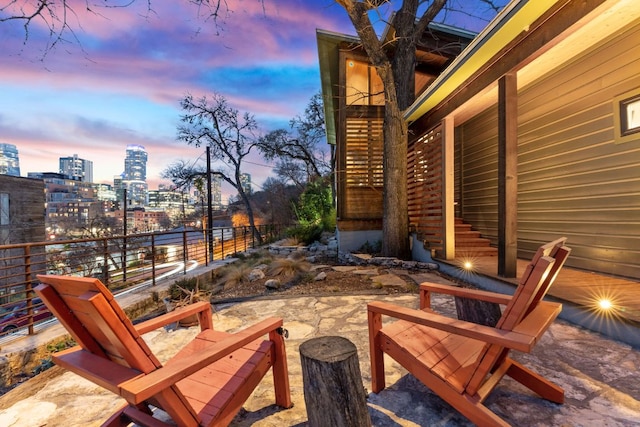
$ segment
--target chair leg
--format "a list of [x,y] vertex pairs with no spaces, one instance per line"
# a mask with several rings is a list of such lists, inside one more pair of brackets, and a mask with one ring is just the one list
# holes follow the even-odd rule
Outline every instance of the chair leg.
[[293,406],[290,393],[290,388],[284,338],[277,330],[269,332],[269,338],[274,344],[275,361],[272,367],[276,400],[277,405],[284,408],[290,408]]
[[511,365],[506,374],[514,379],[539,395],[543,398],[553,402],[561,404],[564,403],[564,390],[560,387],[520,364],[510,358]]
[[382,321],[381,314],[372,311],[368,311],[369,342],[370,346],[370,360],[371,370],[372,390],[374,393],[378,393],[385,388],[384,359],[383,351],[381,349],[379,332],[382,326]]
[[134,422],[138,423],[145,426],[169,426],[165,423],[152,417],[152,412],[146,405],[140,404],[136,409],[128,404],[124,404],[121,408],[112,415],[100,426],[103,427],[125,427],[129,426]]
[[100,427],[125,427],[130,425],[131,421],[129,420],[123,415],[124,411],[128,406],[127,403],[120,408],[105,421]]

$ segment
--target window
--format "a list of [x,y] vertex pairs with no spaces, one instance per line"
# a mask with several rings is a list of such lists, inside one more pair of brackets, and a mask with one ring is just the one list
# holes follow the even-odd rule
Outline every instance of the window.
[[640,139],[640,88],[632,92],[629,92],[619,96],[614,99],[614,126],[615,138],[617,143],[627,142],[633,140]]
[[625,136],[634,133],[640,132],[640,96],[639,96],[632,99],[621,101],[621,134]]
[[0,193],[0,226],[10,225],[9,202],[9,193]]
[[353,59],[346,59],[346,105],[384,105],[384,97],[382,81],[373,67],[364,62]]

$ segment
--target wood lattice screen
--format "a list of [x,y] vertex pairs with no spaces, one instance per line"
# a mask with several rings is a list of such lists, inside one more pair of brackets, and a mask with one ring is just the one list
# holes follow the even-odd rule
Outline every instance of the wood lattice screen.
[[376,118],[347,118],[346,129],[346,179],[347,186],[366,187],[383,187],[383,120]]
[[345,206],[344,218],[380,218],[382,214],[383,166],[383,119],[375,117],[347,117],[346,122],[346,139],[344,159],[344,189]]
[[434,128],[409,144],[408,165],[408,205],[410,226],[430,248],[440,249],[443,241],[442,175],[443,160],[442,153],[442,133],[441,126]]

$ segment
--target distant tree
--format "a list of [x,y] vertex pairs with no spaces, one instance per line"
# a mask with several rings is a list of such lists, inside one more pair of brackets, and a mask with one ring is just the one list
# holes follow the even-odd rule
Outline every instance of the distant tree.
[[289,129],[279,129],[271,132],[260,139],[258,147],[266,159],[276,161],[275,173],[279,176],[285,178],[302,188],[307,183],[319,177],[325,176],[332,170],[332,156],[328,156],[325,151],[326,145],[326,135],[324,127],[324,113],[321,94],[317,93],[310,99],[303,116],[297,116],[291,120]]
[[276,177],[268,177],[262,185],[262,191],[257,192],[252,199],[262,212],[264,218],[268,219],[268,223],[274,224],[287,225],[292,224],[295,219],[295,213],[294,209],[302,191],[299,187],[288,183],[283,179]]
[[[210,147],[211,161],[217,161],[225,166],[212,167],[211,173],[221,178],[235,188],[246,209],[250,227],[256,234],[261,245],[262,239],[255,226],[254,214],[248,195],[242,185],[243,162],[256,146],[259,138],[255,133],[257,129],[257,123],[253,115],[245,113],[241,116],[239,111],[229,106],[224,96],[214,93],[209,99],[205,96],[195,100],[192,95],[188,95],[180,102],[185,113],[181,118],[181,123],[178,127],[178,140],[197,147],[204,145]],[[202,165],[188,165],[182,160],[168,167],[163,173],[163,176],[170,179],[179,187],[183,187],[192,183],[199,178],[206,177],[207,171]]]

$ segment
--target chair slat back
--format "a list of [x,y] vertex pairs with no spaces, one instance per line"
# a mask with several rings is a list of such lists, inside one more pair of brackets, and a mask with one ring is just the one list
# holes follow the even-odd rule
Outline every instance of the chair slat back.
[[498,328],[509,330],[513,329],[524,317],[531,312],[544,297],[553,283],[571,250],[564,245],[566,238],[562,237],[539,247],[519,280],[519,285],[510,302],[505,309],[501,318],[497,324]]
[[[512,330],[533,310],[546,294],[553,283],[570,252],[570,248],[564,246],[566,238],[562,237],[539,247],[520,279],[519,284],[511,300],[504,310],[496,326],[497,328],[505,330]],[[487,374],[495,365],[503,360],[507,353],[506,349],[501,346],[487,344],[483,355],[476,371],[471,377],[466,388],[470,394],[474,394],[483,382]]]
[[124,366],[131,367],[147,374],[161,366],[120,306],[116,302],[112,294],[98,279],[68,276],[38,275],[41,284],[35,290],[82,348],[92,353],[109,359]]

